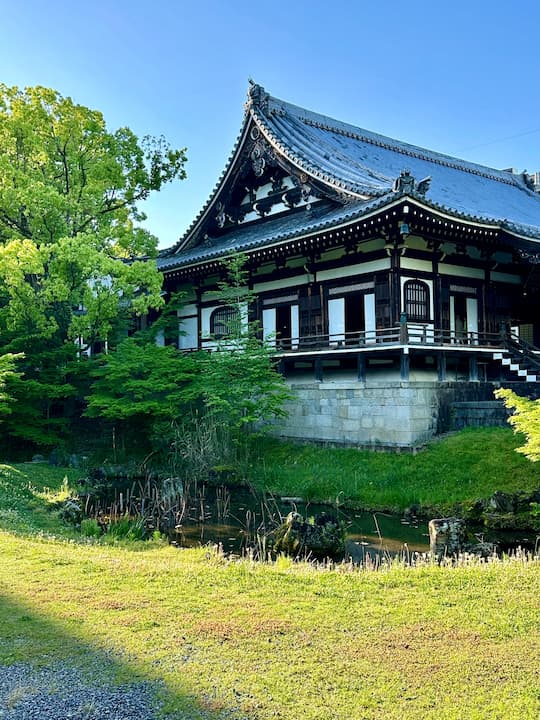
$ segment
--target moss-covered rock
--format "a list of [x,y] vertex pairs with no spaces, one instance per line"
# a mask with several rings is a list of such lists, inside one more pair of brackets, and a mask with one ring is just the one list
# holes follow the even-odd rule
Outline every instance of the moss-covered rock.
[[330,557],[334,558],[343,555],[345,548],[345,530],[343,524],[333,516],[323,513],[307,521],[299,513],[291,512],[286,517],[284,521],[273,533],[273,548],[276,553],[283,553],[297,557],[309,556],[320,559]]

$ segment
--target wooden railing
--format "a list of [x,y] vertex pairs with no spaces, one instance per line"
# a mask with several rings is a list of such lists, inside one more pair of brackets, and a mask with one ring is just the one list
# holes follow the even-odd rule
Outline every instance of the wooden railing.
[[504,345],[510,354],[523,358],[529,366],[536,370],[540,370],[540,349],[524,340],[514,333],[508,333],[504,338]]
[[507,347],[508,340],[499,333],[459,332],[409,324],[410,325],[379,329],[371,331],[363,331],[284,338],[277,338],[275,342],[277,351],[290,352],[298,351],[300,352],[354,349],[355,348],[379,348],[383,346],[446,346],[453,349],[476,347],[495,349],[501,350]]

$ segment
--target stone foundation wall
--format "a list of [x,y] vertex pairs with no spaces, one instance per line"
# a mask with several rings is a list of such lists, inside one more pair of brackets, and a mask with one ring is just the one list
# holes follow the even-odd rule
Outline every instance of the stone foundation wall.
[[285,438],[353,446],[410,448],[423,444],[438,433],[468,426],[505,425],[507,414],[501,402],[493,400],[493,383],[418,381],[412,382],[390,381],[361,383],[352,379],[328,382],[306,381],[289,383],[296,398],[286,406],[289,416],[275,425],[275,434]]
[[505,407],[502,401],[483,401],[455,402],[452,404],[453,420],[453,427],[457,430],[467,427],[501,426],[506,425],[510,413]]
[[296,399],[287,405],[288,418],[276,427],[276,434],[285,437],[346,445],[411,447],[423,443],[436,433],[438,421],[438,400],[437,383],[432,382],[406,383],[400,382],[368,384],[351,381],[338,382],[313,382],[290,385]]

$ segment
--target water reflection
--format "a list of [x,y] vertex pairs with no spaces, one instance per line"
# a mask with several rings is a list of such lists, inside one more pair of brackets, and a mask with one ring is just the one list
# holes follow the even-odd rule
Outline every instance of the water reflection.
[[317,504],[258,497],[244,488],[207,488],[202,499],[193,499],[172,538],[179,546],[190,547],[211,543],[220,543],[226,553],[240,553],[246,549],[247,539],[254,536],[258,529],[271,529],[293,509],[308,519],[323,512],[336,514],[346,527],[346,554],[354,560],[365,560],[367,556],[382,553],[392,555],[402,552],[429,552],[427,521],[405,521],[396,515],[345,510]]

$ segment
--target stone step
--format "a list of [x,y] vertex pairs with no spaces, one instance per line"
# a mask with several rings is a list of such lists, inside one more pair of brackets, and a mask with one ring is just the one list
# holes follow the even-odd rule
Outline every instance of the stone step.
[[504,357],[505,356],[503,352],[494,352],[493,355],[493,359],[498,360],[502,360]]
[[527,375],[525,379],[526,379],[527,382],[538,382],[538,377],[535,375]]
[[512,360],[510,357],[503,357],[501,361],[502,364],[507,366],[511,364]]

